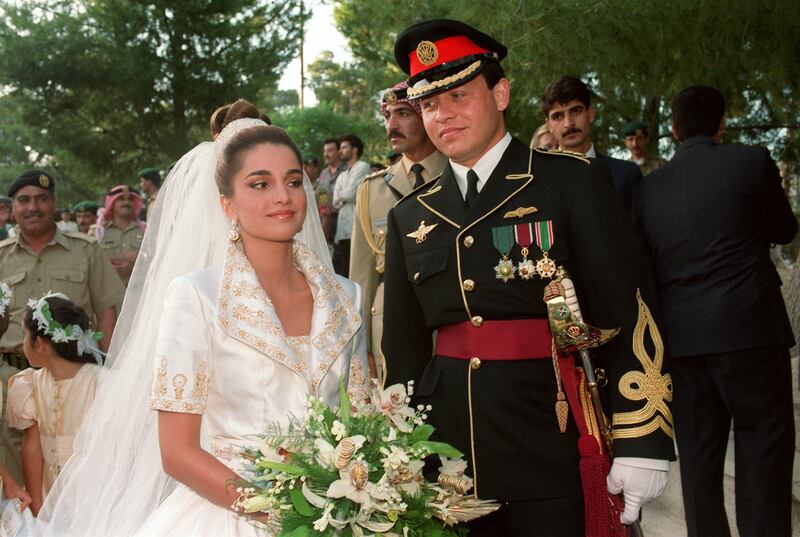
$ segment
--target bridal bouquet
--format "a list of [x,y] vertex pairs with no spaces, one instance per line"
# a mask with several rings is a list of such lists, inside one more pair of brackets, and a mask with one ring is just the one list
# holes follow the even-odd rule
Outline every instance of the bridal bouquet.
[[[275,535],[282,537],[296,537],[316,535],[364,537],[375,535],[402,537],[440,537],[464,535],[467,531],[453,526],[495,511],[499,506],[496,502],[480,500],[466,494],[473,482],[465,473],[466,465],[461,453],[448,444],[429,440],[435,429],[425,422],[430,406],[409,407],[414,382],[407,385],[394,385],[384,390],[374,387],[371,402],[353,408],[344,388],[340,386],[340,407],[335,411],[319,399],[310,396],[307,404],[308,412],[303,420],[292,419],[286,429],[273,425],[263,434],[260,449],[247,451],[252,476],[247,484],[239,489],[241,493],[233,508],[250,513],[265,512],[269,514],[269,525]],[[422,473],[426,457],[437,454],[442,462],[437,483],[427,482]]]

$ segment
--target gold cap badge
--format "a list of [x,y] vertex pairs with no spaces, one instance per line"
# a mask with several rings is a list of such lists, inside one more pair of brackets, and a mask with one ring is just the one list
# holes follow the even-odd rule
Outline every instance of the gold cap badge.
[[386,104],[392,105],[396,104],[398,101],[396,93],[393,90],[389,90],[384,93],[383,100]]
[[419,43],[416,49],[416,53],[419,61],[422,65],[427,66],[434,64],[438,58],[438,49],[434,43],[426,40]]
[[49,188],[50,183],[50,179],[47,175],[41,174],[38,178],[39,184],[44,188]]

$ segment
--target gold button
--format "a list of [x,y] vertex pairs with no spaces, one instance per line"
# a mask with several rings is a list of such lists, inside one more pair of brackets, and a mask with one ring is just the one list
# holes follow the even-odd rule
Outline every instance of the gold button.
[[379,237],[380,236],[383,236],[385,234],[385,230],[384,229],[380,229],[378,232]]
[[466,279],[465,281],[464,279],[462,286],[464,290],[468,292],[472,291],[475,287],[475,285],[474,281],[470,279]]
[[481,360],[477,357],[472,357],[470,360],[470,368],[474,370],[476,370],[480,368],[481,364]]
[[479,327],[481,326],[483,322],[483,318],[480,316],[474,316],[471,318],[471,322],[475,327]]
[[470,235],[469,235],[464,238],[463,243],[465,247],[470,248],[474,243],[474,238]]
[[370,308],[372,309],[370,310],[372,315],[374,315],[376,311],[374,306]]
[[418,272],[416,272],[413,277],[414,281],[419,281],[420,277],[420,273]]

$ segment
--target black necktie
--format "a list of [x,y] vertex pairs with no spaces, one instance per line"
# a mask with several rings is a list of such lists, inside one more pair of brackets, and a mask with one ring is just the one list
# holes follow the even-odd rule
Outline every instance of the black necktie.
[[465,199],[465,203],[468,210],[474,203],[478,196],[478,183],[479,179],[477,175],[471,168],[467,173],[467,189]]
[[411,172],[414,174],[415,180],[413,188],[415,189],[423,185],[425,181],[424,180],[422,174],[424,168],[420,163],[416,163],[411,166]]

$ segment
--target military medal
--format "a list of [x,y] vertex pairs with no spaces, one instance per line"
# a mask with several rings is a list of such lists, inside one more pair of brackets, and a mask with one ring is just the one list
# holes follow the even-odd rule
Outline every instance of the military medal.
[[528,260],[529,248],[532,242],[533,233],[532,228],[530,223],[516,224],[514,228],[516,241],[520,246],[523,259],[518,265],[518,272],[521,278],[525,280],[530,280],[536,273],[536,268],[532,260]]
[[548,253],[554,242],[554,237],[552,220],[534,222],[535,235],[536,243],[542,251],[543,257],[536,262],[536,271],[539,275],[540,279],[551,278],[557,273],[557,267],[555,261],[549,257]]
[[516,267],[509,257],[510,252],[514,244],[514,235],[513,226],[503,226],[492,229],[493,244],[502,257],[498,263],[494,268],[496,274],[496,278],[506,282],[515,277]]

